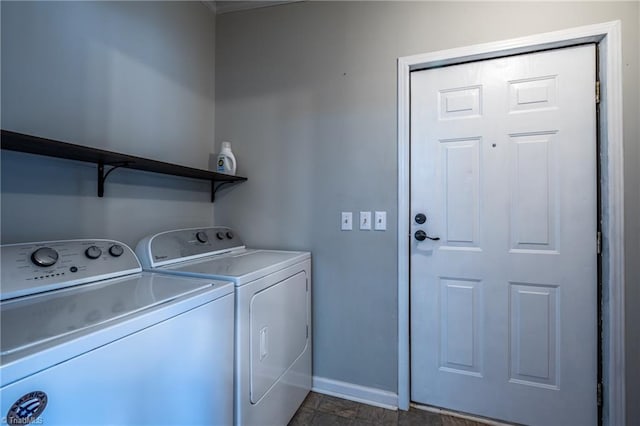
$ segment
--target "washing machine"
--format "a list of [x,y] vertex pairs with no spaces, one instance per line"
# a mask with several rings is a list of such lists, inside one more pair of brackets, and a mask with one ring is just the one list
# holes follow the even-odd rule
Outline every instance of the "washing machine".
[[233,420],[233,396],[234,288],[232,283],[209,278],[201,279],[143,272],[134,252],[124,244],[113,240],[69,240],[48,242],[6,245],[1,247],[0,358],[0,399],[2,424],[86,425],[230,425]]
[[235,308],[236,333],[235,338],[235,424],[244,426],[253,425],[267,426],[286,425],[304,400],[311,387],[311,255],[307,252],[252,249],[246,247],[238,234],[226,226],[193,229],[175,230],[152,235],[139,242],[136,250],[144,269],[176,276],[229,280],[235,284],[236,303]]

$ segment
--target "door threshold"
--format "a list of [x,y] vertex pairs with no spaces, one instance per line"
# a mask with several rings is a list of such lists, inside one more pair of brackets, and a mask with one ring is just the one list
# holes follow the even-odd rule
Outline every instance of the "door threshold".
[[417,409],[434,413],[441,415],[444,415],[472,421],[492,426],[511,426],[518,425],[515,423],[508,423],[493,419],[482,417],[477,416],[470,414],[450,410],[433,406],[418,404],[411,401],[410,406]]

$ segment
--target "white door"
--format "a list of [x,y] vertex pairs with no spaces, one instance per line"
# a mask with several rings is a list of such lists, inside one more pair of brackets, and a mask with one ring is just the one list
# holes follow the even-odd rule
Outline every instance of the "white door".
[[595,87],[595,45],[588,45],[412,72],[411,77],[411,263],[411,397],[412,401],[509,421],[533,425],[595,425],[597,421],[596,383],[597,379],[597,207]]

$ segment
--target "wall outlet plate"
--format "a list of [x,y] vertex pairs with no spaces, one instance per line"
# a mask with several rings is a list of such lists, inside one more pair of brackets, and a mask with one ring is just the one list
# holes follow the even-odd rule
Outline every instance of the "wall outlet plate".
[[386,230],[386,211],[375,211],[374,218],[374,229],[377,230]]
[[372,229],[371,222],[371,214],[370,210],[365,212],[361,211],[360,214],[360,230],[370,230]]
[[342,212],[341,215],[341,230],[345,231],[349,231],[352,230],[352,212]]

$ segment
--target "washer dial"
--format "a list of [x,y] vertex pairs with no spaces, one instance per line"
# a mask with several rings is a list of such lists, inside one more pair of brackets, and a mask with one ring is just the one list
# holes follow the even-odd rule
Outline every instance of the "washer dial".
[[99,258],[102,254],[102,250],[98,247],[94,245],[89,247],[85,250],[85,255],[90,259],[95,259]]
[[109,252],[113,257],[117,257],[121,256],[124,252],[124,250],[122,246],[118,244],[114,244],[109,248]]
[[45,267],[54,265],[57,261],[59,256],[56,250],[48,247],[41,247],[32,253],[31,258],[32,262],[38,266]]

